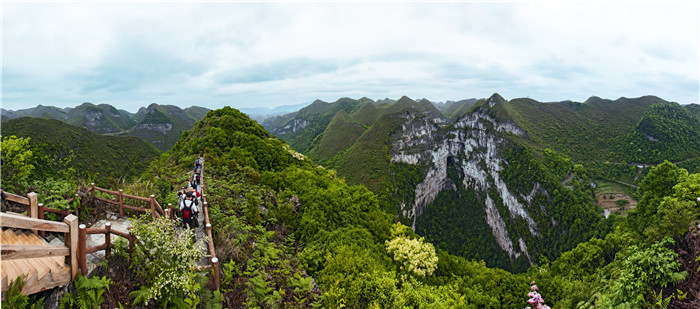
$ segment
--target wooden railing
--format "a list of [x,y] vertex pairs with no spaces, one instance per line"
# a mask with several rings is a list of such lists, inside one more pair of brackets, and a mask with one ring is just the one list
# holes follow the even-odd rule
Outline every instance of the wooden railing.
[[207,254],[210,259],[210,264],[199,268],[202,270],[213,270],[213,289],[219,289],[220,285],[220,274],[219,261],[216,255],[214,243],[212,235],[212,226],[210,220],[208,209],[208,203],[206,200],[206,195],[204,192],[205,185],[204,184],[204,163],[202,162],[200,170],[200,191],[202,203],[202,213],[204,217],[203,219],[205,227],[205,232],[208,240],[207,243]]
[[[96,187],[94,183],[91,183],[91,187],[87,190],[91,193],[93,199],[119,206],[119,212],[120,216],[124,216],[124,208],[135,211],[146,212],[150,211],[151,215],[155,218],[165,215],[165,212],[156,200],[154,194],[147,198],[123,193],[123,190],[114,191],[98,187]],[[138,201],[147,202],[151,205],[149,208],[130,206],[125,203],[125,199],[130,199]],[[96,196],[96,191],[117,196],[117,201]]]
[[[107,222],[104,229],[94,228],[88,228],[83,224],[78,225],[78,219],[68,208],[64,211],[45,207],[37,202],[37,193],[31,192],[25,197],[7,193],[7,200],[28,206],[29,218],[21,215],[2,214],[2,227],[28,228],[44,237],[45,231],[66,233],[66,246],[44,246],[40,249],[24,248],[30,246],[2,245],[2,258],[14,259],[27,257],[56,256],[70,256],[72,279],[80,271],[83,275],[87,275],[87,255],[99,251],[105,251],[105,257],[109,256],[114,245],[111,241],[111,235],[122,237],[129,241],[129,254],[132,258],[136,244],[143,246],[134,234],[111,229],[111,223]],[[174,209],[172,204],[168,204],[168,208],[165,212],[152,194],[148,198],[123,193],[123,190],[114,191],[98,187],[92,182],[88,191],[93,199],[118,206],[120,216],[124,216],[124,209],[151,213],[154,219],[163,216],[170,219],[174,219]],[[199,267],[200,271],[213,270],[213,289],[220,289],[220,268],[213,241],[212,230],[206,198],[204,191],[204,163],[200,171],[200,192],[202,196],[202,211],[207,239],[207,251],[210,263],[209,265]],[[105,243],[92,247],[87,247],[87,236],[91,234],[105,234]],[[44,220],[44,212],[50,212],[65,216],[64,223]],[[127,205],[125,198],[149,203],[151,209]],[[96,196],[96,191],[117,196],[117,201]],[[76,198],[72,198],[68,200],[69,204]],[[148,253],[148,249],[143,251]]]
[[78,217],[71,214],[64,218],[63,222],[57,222],[27,217],[23,215],[4,213],[0,213],[0,221],[3,227],[44,231],[53,232],[64,233],[64,245],[14,245],[2,244],[1,249],[2,259],[12,260],[13,259],[45,257],[50,256],[66,256],[66,263],[71,267],[71,278],[74,280],[79,269],[78,258],[79,237],[78,226]]
[[[79,225],[79,246],[80,244],[79,253],[79,261],[81,272],[83,275],[87,276],[88,271],[87,262],[87,255],[99,251],[105,251],[105,258],[110,256],[111,250],[115,246],[111,241],[111,235],[116,235],[127,239],[129,243],[129,247],[128,252],[131,259],[135,248],[135,244],[139,242],[135,235],[117,230],[111,230],[111,222],[105,222],[105,229],[93,228],[88,228],[83,224]],[[87,247],[87,234],[105,234],[105,243],[94,247]]]

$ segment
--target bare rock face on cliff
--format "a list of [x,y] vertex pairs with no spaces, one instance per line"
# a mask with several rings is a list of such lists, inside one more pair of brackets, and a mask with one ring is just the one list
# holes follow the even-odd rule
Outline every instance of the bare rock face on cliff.
[[[402,205],[402,215],[413,220],[413,228],[416,229],[416,220],[435,199],[440,192],[447,190],[455,190],[459,187],[478,192],[482,199],[487,222],[499,247],[513,259],[523,255],[531,262],[526,243],[519,237],[517,243],[513,243],[503,218],[497,209],[496,200],[507,208],[507,216],[512,219],[519,218],[525,221],[529,232],[535,236],[539,236],[539,229],[525,206],[540,189],[539,183],[534,183],[531,192],[518,192],[508,187],[499,174],[508,164],[501,155],[501,149],[510,142],[502,135],[525,136],[525,132],[512,121],[500,121],[489,115],[488,111],[504,99],[495,94],[487,101],[487,105],[480,109],[459,119],[445,130],[448,119],[439,117],[427,117],[409,110],[401,115],[404,119],[400,129],[392,135],[391,161],[411,164],[426,165],[428,169],[423,180],[415,187],[415,198],[413,203]],[[461,183],[456,183],[448,177],[448,164],[454,165],[459,172]]]

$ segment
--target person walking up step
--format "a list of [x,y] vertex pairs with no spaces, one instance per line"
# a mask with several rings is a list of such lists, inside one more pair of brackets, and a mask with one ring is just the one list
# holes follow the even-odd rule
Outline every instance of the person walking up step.
[[186,227],[191,228],[195,228],[195,215],[199,212],[196,198],[195,198],[191,191],[185,192],[185,197],[180,205],[180,209],[182,217],[183,225]]

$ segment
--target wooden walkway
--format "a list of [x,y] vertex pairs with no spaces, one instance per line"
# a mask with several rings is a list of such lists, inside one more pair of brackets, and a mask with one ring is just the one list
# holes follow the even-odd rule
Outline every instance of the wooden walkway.
[[26,283],[21,292],[26,295],[68,284],[71,280],[71,270],[70,265],[66,264],[64,256],[31,257],[32,251],[49,249],[53,247],[65,247],[63,246],[54,246],[50,245],[39,236],[29,231],[25,231],[10,229],[4,229],[1,234],[2,250],[3,252],[9,249],[34,247],[36,249],[28,250],[18,250],[18,252],[25,252],[22,254],[31,256],[25,257],[17,256],[17,259],[8,259],[12,256],[4,256],[0,264],[2,279],[2,290],[7,292],[10,282],[16,278],[21,276]]

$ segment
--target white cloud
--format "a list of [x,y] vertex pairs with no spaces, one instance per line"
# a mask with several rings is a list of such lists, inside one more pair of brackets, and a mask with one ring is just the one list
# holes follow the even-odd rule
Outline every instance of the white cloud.
[[451,3],[93,3],[3,3],[3,108],[19,109],[37,105],[73,106],[85,101],[110,103],[131,110],[152,102],[184,106],[201,105],[213,108],[228,105],[242,107],[293,104],[321,99],[331,101],[343,96],[396,97],[403,95],[440,100],[485,97],[496,91],[509,98],[529,96],[542,101],[571,100],[582,101],[592,95],[614,99],[621,96],[632,97],[650,94],[682,103],[699,102],[699,4],[692,2],[543,2]]

